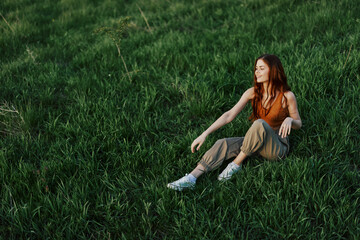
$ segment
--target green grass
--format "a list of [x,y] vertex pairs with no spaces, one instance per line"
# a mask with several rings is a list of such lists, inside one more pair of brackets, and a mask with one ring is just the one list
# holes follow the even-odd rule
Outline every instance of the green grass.
[[[0,239],[217,239],[360,239],[360,156],[359,152],[360,132],[359,102],[360,98],[360,4],[359,0],[325,1],[250,0],[166,1],[64,0],[60,1],[6,0],[0,2],[0,77],[1,81],[0,144]],[[273,162],[256,157],[247,159],[241,172],[230,181],[222,184],[215,179],[222,168],[200,178],[194,191],[175,192],[166,188],[166,184],[191,171],[204,153],[219,138],[245,135],[251,124],[248,120],[251,110],[249,106],[232,122],[210,135],[198,153],[191,154],[190,145],[195,138],[238,101],[243,91],[252,86],[253,61],[264,52],[278,55],[282,61],[291,87],[297,98],[303,129],[290,133],[291,153],[285,160]],[[95,34],[96,29],[103,27],[116,27],[119,21],[128,15],[130,19],[128,31],[121,40],[121,52],[131,75],[129,79],[114,42],[104,35]],[[150,32],[138,6],[151,26]]]

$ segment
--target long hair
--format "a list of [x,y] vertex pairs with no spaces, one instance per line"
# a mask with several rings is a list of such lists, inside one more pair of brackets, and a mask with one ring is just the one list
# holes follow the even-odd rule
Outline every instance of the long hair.
[[[264,54],[257,58],[255,62],[254,69],[254,91],[255,95],[252,101],[252,105],[253,111],[249,119],[254,120],[260,118],[259,116],[258,109],[259,103],[261,104],[263,94],[265,90],[262,83],[257,83],[257,79],[255,74],[257,61],[260,59],[264,61],[268,65],[269,69],[269,86],[271,86],[270,92],[267,92],[267,98],[265,99],[265,103],[270,96],[270,99],[266,106],[264,106],[265,110],[265,116],[270,112],[270,107],[274,101],[276,96],[276,92],[278,91],[281,93],[291,90],[287,83],[287,79],[281,62],[277,56],[269,54]],[[288,101],[284,95],[286,103]],[[269,91],[269,89],[266,90]]]

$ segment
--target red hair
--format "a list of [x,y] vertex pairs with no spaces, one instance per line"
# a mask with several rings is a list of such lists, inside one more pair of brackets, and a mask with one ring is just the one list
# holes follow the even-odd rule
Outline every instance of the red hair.
[[[269,54],[264,54],[257,58],[255,62],[254,69],[254,92],[255,96],[252,100],[252,105],[253,111],[250,119],[254,120],[260,118],[258,112],[258,107],[260,102],[261,104],[263,94],[265,90],[262,83],[257,83],[257,79],[255,74],[257,61],[260,59],[266,63],[269,68],[269,86],[271,86],[270,92],[271,93],[267,92],[267,98],[265,101],[270,97],[268,104],[264,108],[271,106],[275,99],[277,90],[278,92],[283,93],[291,90],[287,83],[287,79],[281,62],[277,56]],[[269,114],[270,108],[265,110],[265,115]],[[284,96],[286,101],[286,97]],[[269,89],[266,90],[269,91]]]

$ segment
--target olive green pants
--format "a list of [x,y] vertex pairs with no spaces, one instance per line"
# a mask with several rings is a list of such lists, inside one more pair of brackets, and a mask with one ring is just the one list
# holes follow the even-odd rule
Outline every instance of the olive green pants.
[[289,153],[289,142],[288,137],[282,138],[279,136],[278,131],[274,131],[263,119],[257,119],[251,126],[244,137],[237,137],[220,139],[207,151],[199,162],[204,167],[206,172],[217,168],[226,160],[237,156],[242,151],[248,156],[255,154],[259,154],[267,159],[274,160],[274,159],[283,158]]

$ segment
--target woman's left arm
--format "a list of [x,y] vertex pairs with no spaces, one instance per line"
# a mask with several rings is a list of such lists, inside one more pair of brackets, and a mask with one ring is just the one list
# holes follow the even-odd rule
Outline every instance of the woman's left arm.
[[298,110],[296,99],[294,94],[290,91],[289,91],[285,93],[284,94],[287,100],[287,105],[289,113],[289,117],[286,118],[283,122],[280,128],[279,133],[282,137],[285,137],[290,134],[291,128],[296,129],[300,129],[302,125],[302,123]]

